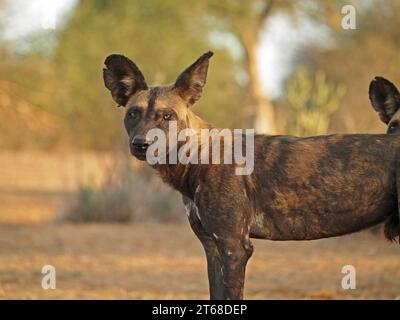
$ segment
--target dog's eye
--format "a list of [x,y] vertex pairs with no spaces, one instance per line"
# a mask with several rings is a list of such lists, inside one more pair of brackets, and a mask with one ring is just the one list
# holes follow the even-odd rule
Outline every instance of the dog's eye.
[[393,122],[390,124],[387,132],[390,133],[394,133],[399,127],[399,125],[397,121],[396,121],[394,122]]
[[172,115],[170,114],[164,114],[163,116],[163,120],[167,121],[171,119],[172,117]]
[[134,111],[130,111],[128,114],[129,117],[134,120],[138,118],[139,116],[139,112],[136,110],[132,110]]

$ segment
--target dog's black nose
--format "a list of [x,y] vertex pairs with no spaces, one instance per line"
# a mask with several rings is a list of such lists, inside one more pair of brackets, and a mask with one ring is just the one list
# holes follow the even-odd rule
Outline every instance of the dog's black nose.
[[150,143],[146,139],[135,137],[132,141],[132,146],[137,149],[140,149],[145,150],[149,147]]

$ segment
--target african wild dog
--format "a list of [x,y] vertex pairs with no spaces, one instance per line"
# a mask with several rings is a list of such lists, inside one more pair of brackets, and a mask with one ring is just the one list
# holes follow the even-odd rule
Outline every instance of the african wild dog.
[[[400,148],[400,135],[369,135],[365,134],[349,135],[334,134],[325,136],[305,137],[256,135],[254,143],[254,170],[251,175],[235,175],[235,165],[177,164],[152,165],[163,179],[182,194],[184,204],[187,208],[190,225],[204,247],[207,259],[210,294],[211,299],[242,299],[246,265],[254,250],[249,238],[276,240],[310,240],[338,236],[358,231],[385,221],[399,212],[397,194],[400,189],[400,167],[398,152]],[[146,137],[150,129],[159,128],[168,134],[168,122],[173,120],[178,122],[179,129],[190,127],[197,131],[211,126],[193,113],[191,107],[200,98],[206,79],[211,52],[207,52],[179,75],[174,84],[163,86],[148,86],[143,75],[134,62],[121,55],[111,55],[106,58],[103,74],[105,84],[115,101],[126,108],[124,122],[132,155],[141,160],[146,160],[146,151],[153,142]]]
[[[369,88],[369,97],[374,110],[378,112],[381,120],[388,125],[387,132],[389,134],[396,134],[400,133],[400,94],[395,85],[388,80],[382,77],[376,76],[371,82]],[[391,215],[386,221],[384,227],[384,231],[386,238],[392,241],[400,234],[399,221],[399,215]]]

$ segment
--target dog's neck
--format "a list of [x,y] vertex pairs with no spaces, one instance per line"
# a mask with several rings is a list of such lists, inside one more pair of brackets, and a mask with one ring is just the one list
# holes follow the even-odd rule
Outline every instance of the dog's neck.
[[188,108],[186,118],[186,122],[187,128],[193,129],[197,134],[200,134],[201,129],[210,129],[214,128],[213,126],[202,119],[197,115],[189,109]]
[[168,184],[186,197],[193,198],[194,193],[196,188],[198,184],[198,178],[200,171],[200,165],[194,164],[182,164],[179,163],[175,164],[155,164],[153,167],[158,173],[164,182]]

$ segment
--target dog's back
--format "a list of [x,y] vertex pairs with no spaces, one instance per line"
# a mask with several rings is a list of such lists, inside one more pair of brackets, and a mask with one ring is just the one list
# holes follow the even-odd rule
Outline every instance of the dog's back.
[[394,135],[330,135],[317,137],[301,138],[282,136],[269,137],[257,136],[255,142],[255,165],[252,177],[257,195],[256,225],[254,229],[260,234],[256,236],[279,240],[312,239],[333,236],[356,231],[380,222],[390,216],[397,216],[396,178],[397,156],[400,145],[400,136]]

